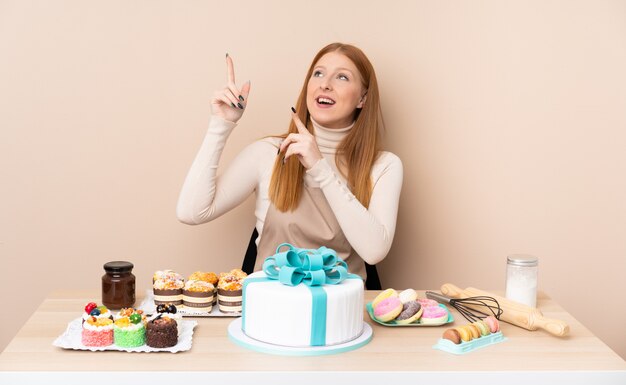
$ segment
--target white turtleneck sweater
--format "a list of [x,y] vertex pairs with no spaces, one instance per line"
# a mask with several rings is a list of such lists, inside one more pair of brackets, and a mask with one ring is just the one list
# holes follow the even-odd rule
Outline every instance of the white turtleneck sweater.
[[[257,244],[263,232],[264,220],[270,204],[269,185],[273,167],[282,138],[273,137],[261,139],[245,147],[218,177],[217,172],[220,157],[228,137],[237,124],[213,116],[203,143],[189,171],[181,191],[177,207],[177,218],[184,223],[194,225],[211,221],[239,205],[252,193],[256,193],[256,227],[259,233]],[[335,161],[336,148],[352,127],[340,129],[327,129],[313,122],[316,140],[323,158],[306,172],[303,182],[308,186],[321,188],[347,239],[356,252],[369,264],[376,264],[386,257],[393,240],[403,176],[402,163],[396,155],[383,151],[375,163],[371,172],[373,187],[369,208],[365,208],[348,189],[345,179],[338,170]]]

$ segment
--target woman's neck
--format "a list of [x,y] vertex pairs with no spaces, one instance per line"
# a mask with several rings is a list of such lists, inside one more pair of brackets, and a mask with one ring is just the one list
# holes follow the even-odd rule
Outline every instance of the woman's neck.
[[321,153],[326,154],[335,154],[339,145],[348,134],[353,127],[354,123],[344,128],[333,129],[324,127],[311,118],[311,121],[313,126],[317,143]]

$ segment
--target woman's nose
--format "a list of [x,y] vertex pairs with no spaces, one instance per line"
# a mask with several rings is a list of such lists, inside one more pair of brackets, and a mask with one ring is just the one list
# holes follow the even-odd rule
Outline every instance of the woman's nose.
[[324,90],[331,90],[331,86],[328,80],[326,80],[326,79],[322,81],[320,85],[320,88]]

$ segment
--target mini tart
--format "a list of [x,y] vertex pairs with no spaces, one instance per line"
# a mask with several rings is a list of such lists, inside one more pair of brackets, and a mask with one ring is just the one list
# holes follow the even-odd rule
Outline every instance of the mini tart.
[[109,318],[97,318],[93,315],[82,324],[81,341],[83,345],[93,347],[101,347],[113,344],[113,321]]

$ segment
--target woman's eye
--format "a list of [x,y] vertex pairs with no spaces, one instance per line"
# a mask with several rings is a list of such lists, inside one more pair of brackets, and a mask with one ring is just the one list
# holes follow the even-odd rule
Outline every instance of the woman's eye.
[[345,81],[349,80],[348,77],[342,74],[339,74],[338,77],[341,80],[347,80]]
[[319,77],[323,76],[321,72],[322,71],[315,71],[313,75],[315,77]]

